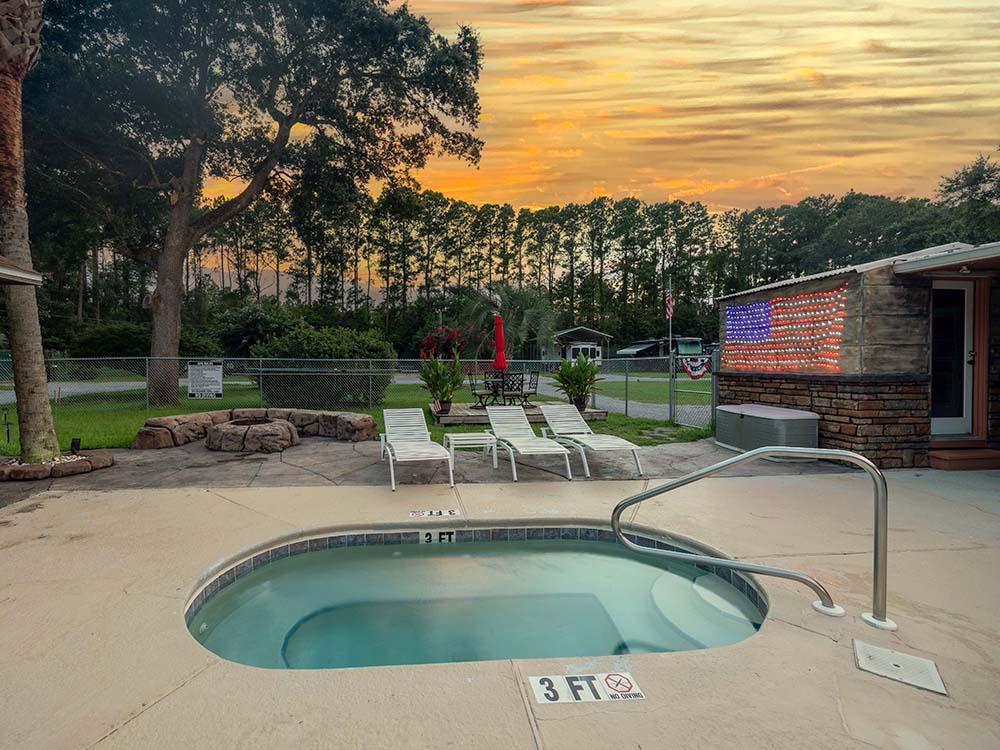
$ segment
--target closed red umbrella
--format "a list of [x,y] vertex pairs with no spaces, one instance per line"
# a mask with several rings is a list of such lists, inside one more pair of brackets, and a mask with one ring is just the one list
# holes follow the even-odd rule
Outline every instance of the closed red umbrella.
[[497,314],[494,321],[495,325],[494,337],[495,355],[493,362],[493,366],[495,370],[502,371],[506,370],[508,366],[505,351],[504,322],[502,316]]

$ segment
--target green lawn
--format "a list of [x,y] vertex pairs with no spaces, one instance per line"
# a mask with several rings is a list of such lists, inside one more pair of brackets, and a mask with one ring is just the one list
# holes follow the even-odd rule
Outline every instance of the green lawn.
[[[649,380],[629,380],[627,386],[627,399],[647,403],[666,404],[668,400],[668,383],[667,379]],[[675,382],[678,404],[711,404],[712,383],[708,377],[693,381],[687,378],[682,379],[678,378]],[[620,399],[626,399],[626,381],[606,380],[599,384],[598,398],[603,394]]]
[[[187,399],[186,390],[181,389],[179,405],[146,410],[145,391],[141,389],[66,397],[52,404],[58,438],[63,449],[69,449],[71,438],[79,436],[83,449],[128,447],[147,417],[240,407],[261,407],[258,387],[244,383],[225,385],[225,398],[217,400]],[[694,440],[708,435],[706,431],[676,426],[666,421],[631,418],[611,413],[606,422],[591,422],[595,431],[615,434],[642,445]],[[384,403],[371,409],[359,407],[356,411],[371,414],[381,427],[382,408],[427,407],[430,400],[426,391],[416,384],[392,384],[387,388]],[[12,405],[8,412],[10,440],[6,437],[6,429],[0,421],[0,455],[16,455],[19,451],[16,410]],[[459,425],[444,427],[433,423],[428,412],[428,420],[433,438],[440,442],[445,432],[473,432],[484,430],[483,425]],[[455,402],[473,402],[472,395],[466,387],[455,393]],[[643,436],[641,431],[659,429],[657,436]],[[539,395],[536,400],[558,400]]]

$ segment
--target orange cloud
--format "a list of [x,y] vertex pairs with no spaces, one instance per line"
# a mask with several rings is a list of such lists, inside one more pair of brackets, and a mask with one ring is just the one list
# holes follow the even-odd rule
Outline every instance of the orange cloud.
[[[470,201],[541,205],[590,200],[596,194],[660,200],[669,196],[704,201],[715,208],[773,205],[812,193],[858,191],[932,195],[941,175],[996,145],[1000,74],[994,31],[1000,27],[1000,6],[993,0],[964,0],[960,7],[937,0],[899,0],[893,4],[736,3],[697,4],[666,0],[409,0],[410,7],[448,34],[460,23],[479,29],[485,55],[481,81],[483,157],[477,168],[440,157],[416,175],[424,186]],[[208,190],[223,194],[226,187],[210,183]]]

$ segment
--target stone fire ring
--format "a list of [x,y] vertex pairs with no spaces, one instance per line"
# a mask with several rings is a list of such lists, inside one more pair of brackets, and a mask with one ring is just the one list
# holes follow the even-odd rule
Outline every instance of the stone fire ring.
[[301,442],[297,429],[292,423],[284,419],[261,417],[245,417],[212,425],[207,432],[206,447],[215,451],[276,453]]

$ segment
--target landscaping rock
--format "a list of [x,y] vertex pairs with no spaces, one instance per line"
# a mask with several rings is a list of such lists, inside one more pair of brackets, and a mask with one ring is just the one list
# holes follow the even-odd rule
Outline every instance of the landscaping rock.
[[219,410],[206,413],[210,416],[213,424],[219,424],[223,422],[230,421],[232,418],[232,410],[227,409],[225,410]]
[[284,426],[288,433],[290,444],[292,446],[301,444],[301,438],[296,427],[288,421],[284,420],[275,419],[275,424],[279,424]]
[[292,410],[287,418],[295,427],[299,429],[300,434],[318,434],[318,425],[312,433],[305,432],[304,428],[317,423],[319,416],[318,412],[310,410]]
[[[150,418],[136,436],[131,448],[138,449],[162,448],[186,444],[208,436],[208,449],[234,451],[257,449],[244,447],[247,425],[238,426],[234,434],[224,437],[223,432],[213,436],[213,430],[221,425],[227,425],[232,421],[247,419],[267,419],[289,423],[294,434],[289,439],[289,445],[297,445],[303,436],[319,436],[356,442],[368,440],[377,435],[377,427],[373,418],[366,414],[354,413],[327,412],[314,410],[278,408],[237,408],[237,409]],[[268,438],[263,442],[269,446],[274,442]]]
[[96,470],[109,467],[114,464],[114,454],[109,450],[92,450],[81,453],[91,465],[92,469]]
[[175,444],[171,430],[164,427],[146,425],[139,430],[131,446],[132,449],[155,449],[173,447]]
[[229,423],[215,425],[209,430],[206,440],[206,447],[210,450],[234,452],[239,452],[243,450],[246,433],[249,427],[236,425]]
[[12,462],[6,462],[0,465],[0,481],[4,481],[8,479],[12,469],[16,464]]
[[339,414],[334,412],[326,412],[318,414],[318,435],[333,438],[337,437],[338,431],[338,420]]
[[373,418],[367,414],[349,413],[338,414],[336,438],[340,440],[348,440],[352,442],[360,442],[370,440],[377,434],[378,428]]
[[296,430],[289,422],[282,420],[275,421],[251,426],[247,433],[243,448],[247,451],[269,453],[280,452],[293,444],[291,434]]
[[55,478],[90,472],[93,468],[90,462],[85,459],[79,459],[72,461],[67,461],[56,463],[51,466],[51,477]]
[[11,467],[9,475],[9,479],[14,480],[38,480],[47,478],[51,475],[52,466],[45,464],[21,464]]
[[267,409],[263,408],[236,408],[232,410],[232,420],[252,418],[262,419],[267,417]]
[[208,430],[213,424],[212,417],[206,413],[195,413],[178,417],[178,423],[172,429],[175,444],[180,445],[204,438]]

